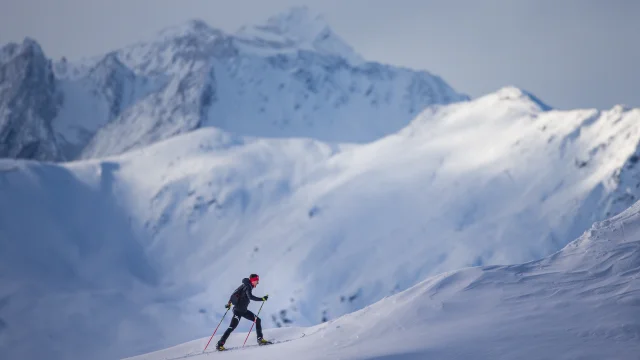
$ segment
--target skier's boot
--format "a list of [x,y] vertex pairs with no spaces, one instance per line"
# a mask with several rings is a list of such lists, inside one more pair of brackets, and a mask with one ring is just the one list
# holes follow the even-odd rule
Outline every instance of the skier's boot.
[[220,341],[216,344],[216,348],[218,351],[222,351],[226,350],[223,345],[225,344],[223,343],[220,342]]
[[260,346],[265,345],[272,344],[272,342],[266,340],[261,337],[260,336],[257,340],[259,346],[260,344]]

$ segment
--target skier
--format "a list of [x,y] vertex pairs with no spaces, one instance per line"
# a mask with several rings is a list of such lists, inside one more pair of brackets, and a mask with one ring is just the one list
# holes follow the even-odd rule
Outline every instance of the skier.
[[261,326],[261,319],[255,315],[252,311],[248,310],[248,306],[251,300],[258,301],[266,301],[268,298],[268,294],[261,298],[257,297],[252,294],[252,288],[255,288],[259,282],[259,276],[256,274],[251,274],[248,278],[244,278],[241,285],[233,292],[228,303],[224,307],[230,309],[231,305],[234,305],[233,313],[234,315],[229,326],[217,344],[216,349],[220,351],[225,350],[224,345],[227,339],[239,323],[241,317],[255,322],[257,337],[257,341],[260,346],[273,343],[264,339]]

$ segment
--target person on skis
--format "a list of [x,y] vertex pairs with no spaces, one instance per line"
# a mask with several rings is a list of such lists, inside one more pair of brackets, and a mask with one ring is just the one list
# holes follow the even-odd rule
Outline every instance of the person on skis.
[[257,340],[259,346],[272,343],[264,339],[261,326],[261,319],[255,315],[252,311],[248,310],[248,306],[251,300],[258,301],[266,301],[268,298],[268,294],[261,298],[257,297],[252,294],[252,289],[258,285],[259,281],[259,276],[256,274],[251,274],[248,278],[244,278],[241,285],[233,292],[225,308],[230,309],[231,305],[234,304],[233,317],[229,326],[220,339],[217,344],[216,349],[221,351],[224,350],[224,345],[227,339],[238,325],[241,317],[251,321],[255,321]]

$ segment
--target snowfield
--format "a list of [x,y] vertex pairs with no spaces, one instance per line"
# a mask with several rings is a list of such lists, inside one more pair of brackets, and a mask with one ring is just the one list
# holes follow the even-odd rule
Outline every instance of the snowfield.
[[[557,354],[567,358],[635,350],[638,326],[631,316],[636,305],[634,222],[625,220],[626,238],[615,237],[604,227],[558,255],[530,264],[561,249],[595,223],[632,205],[637,197],[637,146],[640,135],[639,110],[619,107],[603,112],[592,110],[554,111],[523,90],[508,87],[472,101],[428,108],[401,131],[367,144],[329,143],[307,138],[267,138],[240,136],[210,126],[117,156],[61,164],[0,160],[0,354],[19,359],[113,359],[142,354],[193,341],[170,352],[183,355],[201,346],[220,320],[230,292],[252,271],[262,276],[256,295],[271,295],[261,314],[268,336],[284,339],[307,333],[303,339],[258,350],[264,358],[288,351],[326,358],[372,358],[403,354],[517,358]],[[250,324],[243,320],[229,344],[237,343]],[[410,291],[389,297],[420,283]]]
[[133,357],[128,360],[210,359],[354,359],[404,360],[417,359],[637,359],[640,352],[640,320],[637,315],[640,300],[640,201],[619,216],[598,223],[560,251],[540,260],[517,265],[501,265],[467,268],[434,276],[398,294],[387,297],[361,310],[313,327],[266,330],[264,337],[286,342],[258,348],[255,344],[255,333],[250,334],[247,347],[242,348],[247,333],[235,332],[226,345],[231,351],[213,354],[216,350],[210,349],[203,353],[208,337],[149,354]]

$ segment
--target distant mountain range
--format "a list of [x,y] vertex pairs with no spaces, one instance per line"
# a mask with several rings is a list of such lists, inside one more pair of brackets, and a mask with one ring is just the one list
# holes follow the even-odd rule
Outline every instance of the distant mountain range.
[[5,45],[0,51],[0,139],[0,157],[61,161],[114,155],[202,127],[212,126],[243,135],[270,137],[307,137],[330,142],[365,142],[374,140],[399,130],[427,106],[468,100],[467,96],[456,92],[443,80],[431,73],[365,61],[320,18],[302,6],[270,18],[264,24],[244,27],[234,33],[227,33],[196,20],[160,32],[155,38],[87,60],[74,62],[64,59],[54,62],[48,59],[35,40],[27,39],[22,43]]

